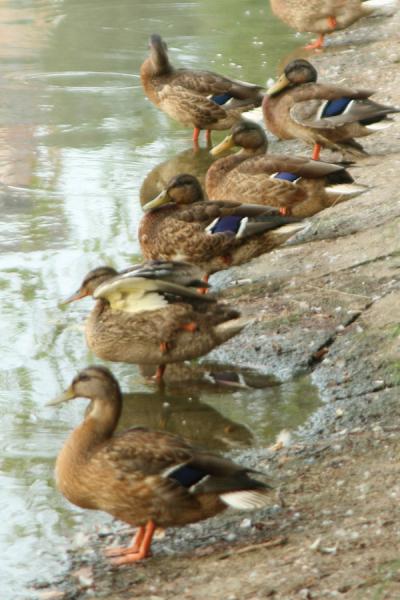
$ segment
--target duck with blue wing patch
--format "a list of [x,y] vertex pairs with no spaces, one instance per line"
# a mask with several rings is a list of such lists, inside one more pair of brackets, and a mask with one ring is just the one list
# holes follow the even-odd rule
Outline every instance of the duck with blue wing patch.
[[206,177],[205,186],[208,197],[213,200],[238,199],[244,203],[252,203],[277,207],[287,214],[302,218],[310,216],[325,208],[361,194],[368,189],[364,186],[355,184],[352,177],[343,166],[301,157],[271,154],[267,153],[268,141],[265,131],[255,122],[243,121],[234,126],[230,135],[211,151],[215,156],[233,147],[239,147],[239,152],[217,160],[209,167]]
[[191,175],[182,174],[173,178],[160,195],[143,206],[145,214],[139,226],[139,239],[143,255],[148,259],[159,257],[165,260],[183,260],[198,265],[205,275],[242,263],[271,250],[283,243],[304,227],[304,223],[300,223],[298,218],[282,215],[278,208],[225,201],[205,201],[202,189],[197,179]]
[[68,303],[91,295],[97,301],[85,325],[85,334],[89,348],[99,357],[110,361],[158,365],[157,380],[162,379],[165,365],[202,356],[237,333],[247,324],[248,320],[240,318],[239,312],[220,302],[212,294],[202,295],[198,288],[207,289],[208,285],[201,280],[202,271],[193,264],[156,260],[119,272],[108,266],[95,268],[87,274],[77,292],[64,302]]
[[149,44],[150,54],[141,67],[140,75],[144,92],[152,102],[171,117],[186,126],[194,128],[193,141],[197,147],[200,130],[205,129],[207,133],[207,140],[210,141],[210,130],[223,130],[228,129],[236,122],[240,120],[242,113],[261,105],[264,92],[264,88],[250,83],[232,79],[213,72],[193,69],[175,68],[170,63],[166,44],[158,34],[154,34],[150,37]]
[[115,566],[132,563],[149,557],[152,538],[156,527],[182,526],[214,516],[231,506],[238,509],[256,509],[268,505],[272,487],[264,475],[226,459],[194,447],[186,440],[165,432],[159,432],[139,427],[115,434],[122,408],[122,396],[118,382],[105,367],[91,366],[78,373],[67,390],[51,404],[57,405],[81,396],[90,400],[83,422],[72,432],[58,455],[55,472],[57,488],[71,503],[86,509],[102,510],[123,521],[139,528],[129,548],[112,548],[105,551]]
[[263,110],[266,127],[280,139],[300,139],[309,144],[314,144],[313,158],[318,160],[321,148],[327,148],[341,152],[345,156],[358,158],[366,154],[356,138],[365,137],[390,125],[390,114],[400,112],[398,108],[377,103],[369,98],[374,93],[369,90],[356,90],[317,82],[317,70],[307,61],[300,58],[289,63],[276,83],[268,90],[263,102]]

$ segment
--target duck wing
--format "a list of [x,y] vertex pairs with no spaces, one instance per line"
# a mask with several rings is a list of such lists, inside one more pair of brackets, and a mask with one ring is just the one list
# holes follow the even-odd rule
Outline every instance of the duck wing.
[[260,481],[249,475],[255,472],[229,460],[195,448],[181,438],[165,432],[151,431],[145,428],[133,428],[118,435],[98,452],[106,454],[107,463],[114,465],[120,477],[124,475],[128,478],[137,474],[141,476],[160,476],[170,484],[177,485],[193,494],[218,494],[224,502],[238,508],[254,508],[265,505],[268,494],[273,485],[266,481]]
[[354,90],[333,86],[317,84],[310,84],[310,86],[303,86],[296,95],[294,104],[290,110],[290,115],[293,120],[303,126],[317,128],[334,128],[349,123],[360,120],[357,109],[357,105],[367,106],[377,104],[367,99],[374,93],[369,90]]
[[207,125],[217,122],[226,117],[226,112],[221,106],[210,99],[193,90],[189,90],[182,86],[165,85],[159,93],[159,107],[176,120],[184,124],[190,124],[195,123],[197,127],[203,128]]
[[165,280],[177,284],[181,286],[197,288],[202,287],[207,287],[206,283],[202,281],[203,271],[197,266],[188,262],[172,261],[158,259],[156,260],[149,260],[119,272],[119,276],[123,278],[128,278],[132,276],[138,277],[142,277],[153,280]]
[[189,287],[163,279],[155,279],[142,276],[137,273],[129,273],[129,272],[108,280],[99,286],[95,291],[93,295],[94,299],[103,299],[107,300],[113,310],[117,310],[132,313],[139,313],[147,311],[161,309],[167,306],[170,301],[176,301],[177,298],[189,301],[216,302],[212,295],[200,295],[194,287]]
[[174,73],[173,83],[204,96],[220,96],[227,94],[231,97],[242,100],[249,99],[259,99],[259,103],[261,103],[265,89],[261,86],[247,82],[229,78],[210,71],[202,70],[176,69]]

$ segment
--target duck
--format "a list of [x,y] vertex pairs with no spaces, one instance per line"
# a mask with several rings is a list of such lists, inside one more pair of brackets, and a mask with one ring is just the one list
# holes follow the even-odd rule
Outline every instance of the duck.
[[[149,557],[152,538],[157,526],[162,528],[182,526],[215,516],[230,506],[237,509],[256,509],[266,506],[270,500],[272,485],[263,474],[207,451],[196,448],[189,441],[167,432],[137,426],[115,434],[122,410],[122,395],[118,381],[106,367],[93,365],[81,370],[73,379],[70,385],[51,405],[60,405],[79,397],[90,400],[82,421],[68,437],[56,459],[55,478],[57,488],[69,502],[84,509],[103,511],[122,521],[138,528],[130,546],[126,548],[107,548],[106,554],[115,566],[134,563]],[[256,475],[263,476],[264,481],[257,479]]]
[[240,318],[240,312],[219,301],[213,295],[200,293],[209,285],[201,280],[201,271],[194,265],[173,261],[156,260],[137,265],[119,272],[109,266],[96,267],[85,276],[79,289],[61,304],[67,304],[92,295],[96,303],[85,324],[85,335],[88,346],[100,359],[144,365],[157,365],[156,381],[162,382],[166,364],[198,358],[235,335],[248,323],[250,319]]
[[242,113],[261,105],[265,89],[264,87],[250,83],[229,78],[210,71],[182,68],[174,68],[170,62],[166,43],[159,34],[152,34],[149,40],[149,55],[141,66],[140,73],[141,81],[145,94],[153,104],[184,126],[194,128],[193,137],[193,145],[198,148],[198,143],[200,131],[205,129],[207,133],[207,143],[211,142],[211,130],[223,130],[230,129],[232,125],[240,119]]
[[400,112],[398,108],[377,103],[369,98],[375,92],[368,90],[356,90],[331,84],[317,83],[317,70],[308,60],[297,59],[288,63],[278,81],[268,89],[262,105],[265,124],[268,130],[281,139],[299,139],[314,146],[312,158],[318,161],[322,147],[341,152],[344,157],[359,158],[367,154],[355,138],[364,137],[388,126],[391,121],[387,115]]
[[213,200],[223,200],[229,198],[239,198],[242,203],[253,203],[279,207],[289,214],[302,218],[310,216],[327,207],[365,192],[369,188],[355,184],[353,179],[344,166],[302,157],[271,154],[267,154],[268,140],[264,129],[256,123],[249,121],[243,121],[233,126],[231,134],[210,151],[216,156],[233,147],[239,147],[240,151],[218,160],[209,167],[206,175],[205,186],[208,197]]
[[323,47],[326,35],[338,30],[345,29],[361,18],[369,15],[394,12],[395,6],[395,0],[314,0],[306,2],[299,0],[270,0],[272,12],[285,23],[298,32],[309,32],[319,34],[318,38],[305,48],[310,49],[318,49]]
[[188,174],[181,174],[172,178],[164,190],[154,199],[142,207],[145,213],[139,225],[138,236],[143,256],[147,259],[160,258],[164,260],[180,260],[189,262],[198,266],[204,274],[203,280],[207,281],[210,274],[244,263],[261,254],[270,251],[287,240],[306,226],[295,217],[282,215],[277,208],[226,201],[206,201],[200,184],[196,177]]

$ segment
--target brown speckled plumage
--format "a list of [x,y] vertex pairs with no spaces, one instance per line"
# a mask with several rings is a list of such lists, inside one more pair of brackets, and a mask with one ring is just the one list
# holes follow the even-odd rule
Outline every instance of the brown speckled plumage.
[[[98,356],[106,360],[131,363],[164,365],[173,362],[177,362],[202,356],[237,333],[245,324],[244,319],[239,319],[240,313],[227,305],[220,303],[210,295],[205,296],[197,293],[195,287],[203,285],[198,279],[198,269],[193,265],[183,265],[158,261],[153,264],[148,262],[131,274],[131,279],[143,279],[145,284],[150,280],[156,288],[152,293],[159,294],[163,307],[135,312],[112,308],[107,293],[97,298],[96,303],[85,324],[85,333],[89,348]],[[110,282],[117,284],[129,281],[128,272],[118,274],[115,270],[108,267],[100,267],[91,271],[85,278],[79,290],[68,301],[77,300],[88,295],[98,294],[102,284]],[[195,331],[185,331],[184,326],[195,323],[196,327]],[[166,282],[174,286],[170,289],[164,290],[163,286]],[[160,264],[165,272],[163,279],[160,273]],[[181,272],[188,273],[184,278]]]
[[[195,448],[187,441],[166,432],[153,431],[143,428],[134,428],[115,435],[122,407],[122,397],[118,383],[111,373],[103,367],[92,366],[81,371],[73,380],[71,386],[52,404],[59,404],[77,397],[85,397],[91,401],[85,412],[84,420],[69,436],[58,456],[55,470],[57,487],[69,501],[83,508],[102,510],[132,525],[142,527],[149,522],[161,527],[184,525],[213,516],[224,510],[227,505],[224,494],[245,493],[249,501],[248,509],[267,503],[269,485],[251,478],[249,470],[228,460]],[[189,482],[188,475],[182,469],[184,465],[191,470]],[[118,565],[138,558],[118,560]]]
[[[150,52],[149,56],[142,64],[140,74],[143,88],[148,98],[159,108],[183,125],[200,129],[217,130],[228,129],[241,118],[241,113],[260,105],[263,97],[263,87],[248,83],[230,79],[212,72],[199,70],[185,69],[175,69],[169,61],[166,44],[159,35],[155,34],[151,36],[149,44]],[[221,106],[212,100],[209,96],[222,95],[228,93],[233,97],[226,106]]]
[[[299,59],[288,64],[278,82],[269,89],[263,101],[263,111],[266,127],[280,139],[300,139],[309,144],[319,144],[323,147],[339,151],[346,155],[359,157],[365,154],[361,145],[354,139],[370,135],[373,131],[369,126],[388,119],[387,114],[399,112],[395,107],[381,105],[369,99],[373,92],[366,90],[358,90],[326,84],[317,83],[317,71],[308,61]],[[342,98],[348,98],[354,100],[342,113],[331,117],[323,117],[322,113],[328,101]]]
[[[204,201],[200,184],[193,176],[184,174],[172,179],[161,196],[143,207],[148,211],[142,219],[139,228],[139,239],[143,255],[147,258],[159,257],[166,260],[184,260],[199,266],[204,273],[209,274],[247,261],[280,245],[302,227],[295,218],[282,216],[277,209],[236,202],[216,202]],[[238,236],[231,232],[212,233],[206,229],[216,220],[231,215],[248,219],[242,233]]]
[[[368,5],[360,0],[309,0],[305,1],[301,0],[270,0],[272,11],[277,16],[295,30],[301,32],[308,32],[322,34],[332,33],[333,30],[340,30],[348,27],[363,16],[366,16],[372,12]],[[328,19],[332,17],[336,19],[336,24],[334,28]]]
[[[349,197],[342,194],[339,187],[337,193],[333,193],[335,184],[350,184],[354,181],[347,171],[340,165],[298,157],[266,154],[268,143],[264,130],[256,123],[244,121],[233,127],[232,134],[216,148],[216,153],[225,148],[236,146],[241,148],[240,152],[220,159],[213,163],[207,172],[205,184],[208,197],[213,200],[240,199],[241,202],[273,206],[286,209],[290,214],[302,218],[310,216],[323,209]],[[299,178],[295,183],[275,177],[280,172],[291,173]],[[360,186],[354,190],[354,196],[362,190]],[[329,193],[325,190],[329,186]]]

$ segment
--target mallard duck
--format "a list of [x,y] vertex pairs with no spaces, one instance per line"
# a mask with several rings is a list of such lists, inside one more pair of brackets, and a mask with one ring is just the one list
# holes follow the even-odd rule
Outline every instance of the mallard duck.
[[162,379],[165,365],[199,357],[238,333],[248,321],[239,318],[241,314],[227,305],[220,303],[211,295],[203,296],[197,290],[208,286],[200,280],[201,271],[193,265],[175,262],[153,261],[119,273],[109,266],[99,267],[89,272],[76,292],[63,303],[68,303],[91,295],[97,301],[85,325],[86,340],[90,349],[99,357],[106,360],[139,364],[158,364],[157,379]]
[[318,159],[321,147],[337,150],[346,155],[359,157],[366,154],[358,142],[353,138],[364,137],[388,125],[388,114],[400,112],[398,108],[379,104],[369,99],[373,92],[368,90],[356,90],[317,82],[317,70],[307,61],[300,58],[291,62],[285,67],[284,72],[275,84],[268,90],[263,103],[264,120],[267,128],[279,138],[284,139],[297,138],[314,145],[313,159]]
[[227,130],[241,118],[242,113],[260,105],[262,101],[264,88],[260,86],[249,83],[228,78],[209,71],[189,69],[175,69],[170,63],[167,51],[167,46],[160,35],[154,34],[149,39],[150,54],[141,67],[140,74],[143,88],[148,98],[160,109],[185,126],[194,128],[193,141],[197,146],[200,130],[207,129],[207,140],[210,141],[210,130]]
[[122,397],[119,384],[110,371],[104,367],[90,366],[80,372],[73,380],[69,388],[51,404],[60,404],[78,397],[88,398],[90,402],[82,422],[69,436],[57,458],[55,472],[56,484],[60,492],[72,503],[82,508],[106,511],[114,517],[139,528],[129,548],[112,548],[105,553],[112,557],[113,564],[118,565],[136,562],[149,556],[152,538],[156,527],[182,526],[217,515],[229,506],[239,509],[255,509],[267,505],[271,484],[254,479],[254,471],[211,453],[194,448],[188,441],[171,434],[138,427],[115,434],[122,407]]
[[268,141],[265,132],[257,123],[242,121],[234,126],[230,135],[210,152],[215,155],[235,146],[242,149],[237,153],[218,160],[212,164],[207,173],[205,185],[208,197],[213,200],[223,200],[229,198],[240,198],[241,202],[248,202],[265,205],[276,206],[297,217],[307,217],[327,207],[364,192],[367,188],[355,185],[352,178],[343,166],[319,161],[314,161],[307,158],[267,154]]
[[311,49],[321,48],[324,43],[324,36],[336,30],[345,29],[361,18],[376,13],[393,11],[395,4],[394,0],[309,0],[305,2],[301,0],[270,0],[271,8],[275,15],[298,32],[305,32],[318,33],[320,37],[314,42],[305,47]]
[[139,225],[139,239],[143,255],[147,258],[159,257],[166,260],[184,260],[198,265],[206,275],[243,263],[278,246],[304,227],[297,218],[281,215],[278,209],[258,205],[242,204],[236,202],[204,201],[203,191],[197,179],[192,175],[181,174],[171,180],[164,191],[152,201],[142,207],[146,212]]

